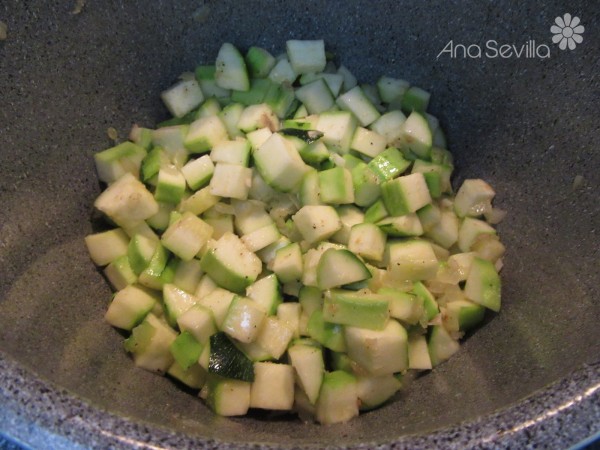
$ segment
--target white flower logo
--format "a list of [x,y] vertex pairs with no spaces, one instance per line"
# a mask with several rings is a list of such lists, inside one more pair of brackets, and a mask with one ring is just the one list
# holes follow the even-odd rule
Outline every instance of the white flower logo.
[[552,39],[553,43],[558,43],[561,50],[565,50],[567,47],[571,50],[575,49],[577,44],[581,44],[583,40],[581,35],[585,30],[584,26],[580,24],[580,19],[576,16],[572,17],[568,12],[562,17],[556,17],[555,22],[556,25],[552,25],[551,31],[554,35]]

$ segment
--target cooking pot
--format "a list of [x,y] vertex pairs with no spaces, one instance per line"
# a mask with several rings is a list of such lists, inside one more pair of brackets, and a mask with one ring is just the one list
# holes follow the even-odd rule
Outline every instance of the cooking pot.
[[[0,48],[0,432],[35,448],[194,448],[389,447],[537,446],[568,447],[600,431],[600,269],[599,265],[600,105],[599,11],[594,2],[377,1],[155,1],[121,0],[76,2],[3,0],[0,18],[8,27]],[[496,205],[509,212],[499,231],[508,249],[503,270],[503,309],[470,337],[451,360],[418,378],[390,403],[345,424],[324,427],[283,416],[255,415],[244,418],[220,418],[211,413],[202,402],[168,379],[135,368],[122,347],[122,336],[102,320],[112,292],[89,258],[82,238],[94,230],[92,203],[101,190],[93,163],[93,154],[111,145],[106,129],[113,126],[124,140],[133,122],[150,127],[168,116],[158,94],[198,63],[212,63],[222,42],[231,42],[243,50],[258,44],[277,54],[289,39],[324,38],[327,48],[362,81],[374,83],[381,74],[402,78],[433,92],[430,111],[440,119],[457,162],[456,186],[464,177],[487,179],[497,192]],[[579,18],[586,31],[562,51],[572,31],[554,21],[568,13]]]

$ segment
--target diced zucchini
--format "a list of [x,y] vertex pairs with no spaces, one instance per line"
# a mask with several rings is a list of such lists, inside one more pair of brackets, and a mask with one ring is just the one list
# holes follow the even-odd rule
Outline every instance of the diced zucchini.
[[243,111],[238,121],[237,126],[239,129],[247,133],[258,129],[267,128],[274,132],[279,129],[279,120],[277,116],[273,111],[270,106],[264,103],[254,104],[246,107]]
[[381,375],[390,374],[403,371],[408,368],[408,337],[405,329],[396,320],[389,320],[382,330],[371,330],[362,328],[346,326],[345,331],[345,335],[347,346],[348,355],[354,360],[374,375]]
[[227,129],[219,116],[210,116],[208,117],[203,117],[191,123],[187,134],[184,141],[185,148],[191,153],[204,153],[208,151],[220,142],[228,139]]
[[206,401],[209,407],[217,414],[224,416],[241,416],[247,414],[250,406],[250,399],[251,383],[244,381],[216,376],[214,375],[209,375],[206,385]]
[[306,394],[311,404],[315,404],[318,398],[321,385],[325,372],[325,368],[322,349],[318,346],[305,344],[301,340],[300,342],[290,346],[287,351],[291,365],[295,368],[299,385]]
[[224,332],[218,332],[210,337],[210,352],[209,365],[208,369],[209,373],[236,380],[250,382],[254,381],[254,369],[253,364],[232,342]]
[[319,422],[323,424],[331,424],[345,422],[359,415],[357,383],[356,378],[352,375],[343,371],[325,372],[316,406],[316,417]]
[[419,370],[430,370],[432,366],[431,358],[429,352],[427,340],[424,335],[409,336],[408,346],[409,344],[409,368]]
[[370,410],[382,405],[392,397],[402,386],[400,380],[393,374],[374,376],[368,375],[361,375],[357,377],[357,392],[360,403],[360,410]]
[[182,331],[170,345],[170,350],[174,358],[176,363],[180,365],[185,370],[189,369],[192,365],[197,364],[197,363],[202,352],[203,347],[201,343],[197,341],[195,337],[187,331]]
[[380,135],[384,136],[388,145],[395,145],[396,141],[402,136],[402,124],[406,121],[406,117],[400,110],[393,110],[381,115],[369,128]]
[[202,256],[201,263],[202,269],[219,285],[234,292],[240,293],[244,293],[246,287],[254,282],[262,270],[262,266],[261,262],[256,255],[248,250],[237,236],[233,234],[225,234],[217,241],[209,241],[206,253]]
[[323,309],[323,317],[327,322],[375,330],[380,330],[384,328],[389,318],[389,303],[387,298],[374,294],[370,294],[339,289],[334,289],[325,293]]
[[181,331],[190,333],[196,340],[202,344],[208,343],[210,336],[217,332],[216,326],[214,320],[211,310],[201,304],[195,304],[177,317],[177,325]]
[[287,54],[290,63],[295,73],[300,74],[320,72],[325,68],[326,62],[326,58],[324,44],[324,40],[287,40],[286,45]]
[[265,319],[262,325],[259,333],[256,339],[256,343],[268,353],[269,358],[280,359],[285,352],[294,334],[294,330],[285,322],[274,316],[270,316]]
[[302,207],[292,218],[298,230],[306,241],[312,244],[326,239],[332,235],[341,228],[341,223],[338,215],[336,211],[333,207],[325,205],[308,205]]
[[384,258],[388,265],[390,279],[400,282],[407,280],[417,281],[418,280],[427,280],[435,278],[438,268],[438,260],[430,243],[423,240],[407,240],[405,241],[388,241]]
[[362,126],[365,127],[369,125],[379,118],[380,114],[372,103],[359,86],[355,86],[355,87],[346,92],[338,97],[336,101],[337,105],[343,109],[352,112]]
[[396,289],[384,287],[378,290],[378,294],[387,298],[389,305],[389,313],[390,317],[400,320],[405,323],[413,325],[418,323],[423,315],[424,311],[423,303],[423,299],[413,294]]
[[241,297],[235,297],[229,308],[222,325],[221,329],[234,339],[244,343],[249,343],[255,340],[267,315],[261,307],[249,298]]
[[196,191],[209,183],[214,171],[214,165],[209,155],[203,155],[202,157],[188,162],[185,166],[182,167],[181,171],[190,189]]
[[246,167],[240,165],[221,163],[215,165],[214,173],[209,185],[210,193],[215,196],[244,200],[247,198],[251,182],[252,174],[252,170]]
[[105,315],[105,320],[111,325],[121,329],[130,330],[139,324],[154,307],[156,302],[155,297],[139,286],[132,285],[128,286],[116,293]]
[[447,360],[459,350],[460,346],[458,342],[450,336],[450,335],[443,326],[439,325],[430,326],[430,331],[428,341],[428,348],[432,366],[434,367]]
[[146,316],[142,323],[133,329],[130,337],[125,340],[124,345],[125,349],[133,354],[135,365],[147,370],[161,373],[165,373],[175,360],[170,351],[170,346],[177,336],[177,333],[151,313]]
[[384,103],[395,104],[400,102],[404,94],[410,85],[407,81],[386,76],[382,76],[377,82],[377,88],[381,99]]
[[330,169],[318,172],[319,186],[319,197],[321,202],[328,204],[345,204],[354,203],[354,192],[351,172],[342,167],[337,167]]
[[320,114],[332,108],[335,104],[335,100],[325,81],[322,79],[318,79],[310,83],[300,87],[295,90],[296,97],[307,109],[310,114]]
[[134,272],[129,262],[129,258],[125,255],[122,255],[110,263],[104,270],[105,275],[115,290],[119,290],[123,289],[129,285],[134,284],[137,280],[137,276]]
[[365,258],[375,261],[382,261],[385,249],[386,240],[386,236],[379,226],[369,223],[361,223],[354,225],[351,229],[348,241],[348,246],[349,250]]
[[260,279],[246,288],[246,295],[255,302],[258,306],[264,310],[267,315],[272,315],[276,313],[279,305],[283,301],[277,275],[271,274]]
[[459,217],[471,216],[473,217],[480,216],[491,202],[495,195],[495,192],[488,183],[480,179],[466,179],[459,189],[454,200],[454,210]]
[[428,159],[429,157],[432,144],[432,134],[427,121],[424,116],[414,110],[402,125],[402,140],[406,148],[421,158]]
[[251,387],[250,406],[256,408],[274,410],[291,410],[294,402],[294,370],[291,365],[268,362],[255,362],[254,367],[255,378]]
[[323,133],[323,142],[332,150],[342,154],[348,153],[350,149],[352,140],[356,127],[356,120],[350,112],[344,111],[327,111],[320,114],[315,128]]
[[141,182],[130,173],[126,173],[101,193],[94,203],[94,206],[109,217],[118,225],[124,227],[133,227],[157,213],[159,209],[158,204],[152,195]]
[[250,143],[245,139],[239,138],[232,141],[229,140],[220,142],[211,149],[210,158],[214,163],[224,163],[238,165],[247,167],[248,165],[250,153]]
[[393,147],[389,147],[371,160],[368,164],[368,166],[381,182],[392,180],[400,175],[410,166],[410,162],[405,159],[399,150]]
[[465,217],[459,227],[457,241],[459,249],[463,252],[469,252],[479,237],[483,235],[495,235],[496,231],[494,228],[484,221],[468,217]]
[[303,271],[303,262],[301,249],[299,243],[292,243],[277,250],[271,265],[271,269],[283,283],[301,279]]
[[370,278],[371,274],[364,264],[355,254],[348,250],[331,248],[324,252],[318,263],[317,270],[317,279],[318,287],[323,290],[350,284]]
[[184,291],[172,284],[168,283],[163,286],[163,300],[167,319],[170,325],[174,326],[176,324],[179,317],[193,306],[197,304],[199,301],[196,297]]
[[402,110],[408,113],[415,111],[423,113],[427,110],[430,98],[430,93],[418,87],[412,86],[406,90],[402,98]]
[[147,156],[147,152],[145,148],[130,142],[124,142],[116,146],[102,151],[94,155],[95,164],[99,179],[104,182],[109,184],[117,180],[126,173],[130,173],[138,178],[143,159]]
[[294,70],[291,65],[287,58],[283,58],[276,62],[275,66],[270,71],[268,78],[275,83],[281,84],[286,83],[292,84],[297,79],[298,75]]
[[277,133],[273,133],[264,143],[260,145],[253,155],[254,161],[259,172],[263,179],[271,186],[277,190],[287,192],[295,189],[299,185],[302,178],[308,169],[297,151],[290,142]]
[[351,140],[350,148],[362,154],[373,158],[382,152],[386,147],[387,141],[385,137],[374,131],[361,127],[357,127]]
[[414,212],[432,202],[427,185],[423,176],[420,172],[408,175],[402,176],[386,182],[381,185],[382,197],[386,208],[392,216],[399,216]]
[[347,351],[346,343],[346,339],[344,335],[344,327],[338,324],[331,323],[324,320],[323,312],[320,310],[315,310],[311,315],[307,325],[307,331],[309,336],[325,347],[334,351],[343,352]]
[[203,296],[197,295],[201,304],[211,311],[216,325],[218,329],[221,329],[223,322],[231,304],[236,297],[236,295],[230,291],[217,287],[213,287]]
[[186,179],[179,169],[173,165],[169,164],[161,167],[158,173],[158,179],[155,192],[155,197],[158,202],[178,204],[184,193],[186,185]]
[[483,319],[485,312],[485,308],[478,304],[465,300],[457,300],[446,303],[445,312],[443,321],[444,325],[448,331],[467,331],[478,325]]
[[266,49],[259,47],[251,46],[248,51],[245,58],[246,64],[251,77],[258,78],[263,78],[267,76],[277,61],[275,59]]
[[243,57],[237,49],[231,43],[224,43],[221,47],[218,53],[215,64],[216,69],[214,75],[217,86],[226,89],[232,89],[246,92],[249,88],[249,80],[245,62]]
[[92,260],[96,265],[103,266],[108,264],[120,257],[128,254],[129,238],[121,228],[115,229],[99,233],[92,234],[85,237],[85,243]]
[[202,220],[190,212],[185,212],[182,216],[182,218],[173,224],[166,230],[161,239],[163,245],[183,260],[188,261],[195,257],[205,245],[212,235],[213,231],[212,227]]
[[204,101],[204,96],[200,87],[195,79],[190,80],[182,80],[170,88],[162,92],[161,97],[165,105],[174,117],[183,117],[184,115],[198,107]]
[[436,243],[447,249],[451,247],[457,242],[459,233],[459,220],[454,212],[450,210],[446,211],[442,211],[440,215],[440,219],[436,224],[431,227],[427,233],[427,237],[431,238]]
[[425,315],[425,320],[428,322],[432,320],[439,312],[438,304],[435,298],[423,283],[419,281],[414,283],[412,291],[414,294],[422,300],[423,307]]
[[413,213],[409,213],[401,216],[386,217],[375,224],[388,236],[395,237],[415,237],[423,234],[423,228],[417,214]]
[[466,282],[464,290],[466,297],[470,300],[496,312],[500,311],[501,301],[501,283],[500,278],[493,263],[478,257],[474,257],[471,266]]

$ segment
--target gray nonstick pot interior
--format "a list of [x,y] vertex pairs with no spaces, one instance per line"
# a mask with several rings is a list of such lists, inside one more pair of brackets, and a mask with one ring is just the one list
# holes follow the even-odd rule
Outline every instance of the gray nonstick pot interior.
[[[599,246],[600,128],[599,40],[594,25],[600,22],[600,11],[589,2],[571,1],[566,11],[561,2],[391,1],[372,2],[268,1],[87,1],[80,14],[70,14],[75,3],[7,0],[0,4],[0,19],[8,24],[8,37],[0,46],[0,356],[50,389],[63,389],[96,409],[114,413],[117,430],[119,421],[138,424],[150,434],[158,426],[203,442],[264,443],[275,445],[356,445],[362,443],[389,444],[407,436],[422,436],[502,411],[549,384],[600,360]],[[111,291],[86,254],[83,237],[92,231],[92,203],[100,190],[91,156],[110,144],[105,131],[112,125],[123,139],[134,121],[150,127],[167,116],[158,94],[182,72],[213,61],[221,43],[228,40],[243,49],[259,44],[277,54],[291,38],[324,38],[327,46],[360,80],[374,82],[381,73],[404,78],[433,92],[431,111],[440,118],[457,161],[459,178],[480,177],[488,180],[497,191],[497,204],[510,213],[499,229],[508,251],[503,272],[503,308],[500,314],[471,336],[453,359],[413,383],[397,400],[348,424],[323,428],[281,418],[217,418],[198,400],[168,380],[135,368],[121,347],[122,337],[102,320]],[[456,44],[478,44],[484,49],[488,40],[521,46],[531,40],[549,47],[550,57],[456,58],[441,52],[451,39]],[[580,17],[586,28],[582,42],[574,51],[562,51],[551,42],[554,18],[567,12]],[[4,391],[4,398],[15,398],[22,394]],[[95,418],[79,414],[82,423]],[[24,380],[22,390],[33,389]]]

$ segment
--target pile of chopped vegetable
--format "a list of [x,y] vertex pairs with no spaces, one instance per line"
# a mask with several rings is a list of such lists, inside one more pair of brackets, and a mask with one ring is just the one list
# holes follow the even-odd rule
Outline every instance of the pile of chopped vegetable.
[[455,194],[451,184],[453,161],[437,118],[426,112],[431,94],[403,80],[383,75],[374,85],[360,84],[346,67],[329,60],[322,41],[289,40],[285,52],[276,58],[263,48],[251,47],[244,56],[230,43],[223,44],[213,65],[202,65],[161,94],[172,118],[151,129],[134,126],[129,140],[94,155],[99,178],[107,186],[94,203],[113,228],[85,238],[91,256],[116,291],[104,316],[110,325],[131,332],[124,345],[138,367],[167,375],[196,390],[214,412],[226,416],[243,415],[253,408],[297,412],[301,417],[327,424],[346,421],[393,398],[407,372],[429,370],[458,352],[460,338],[481,322],[487,310],[500,311],[500,278],[504,248],[493,226],[504,214],[491,206],[495,191],[482,179],[467,179]]

